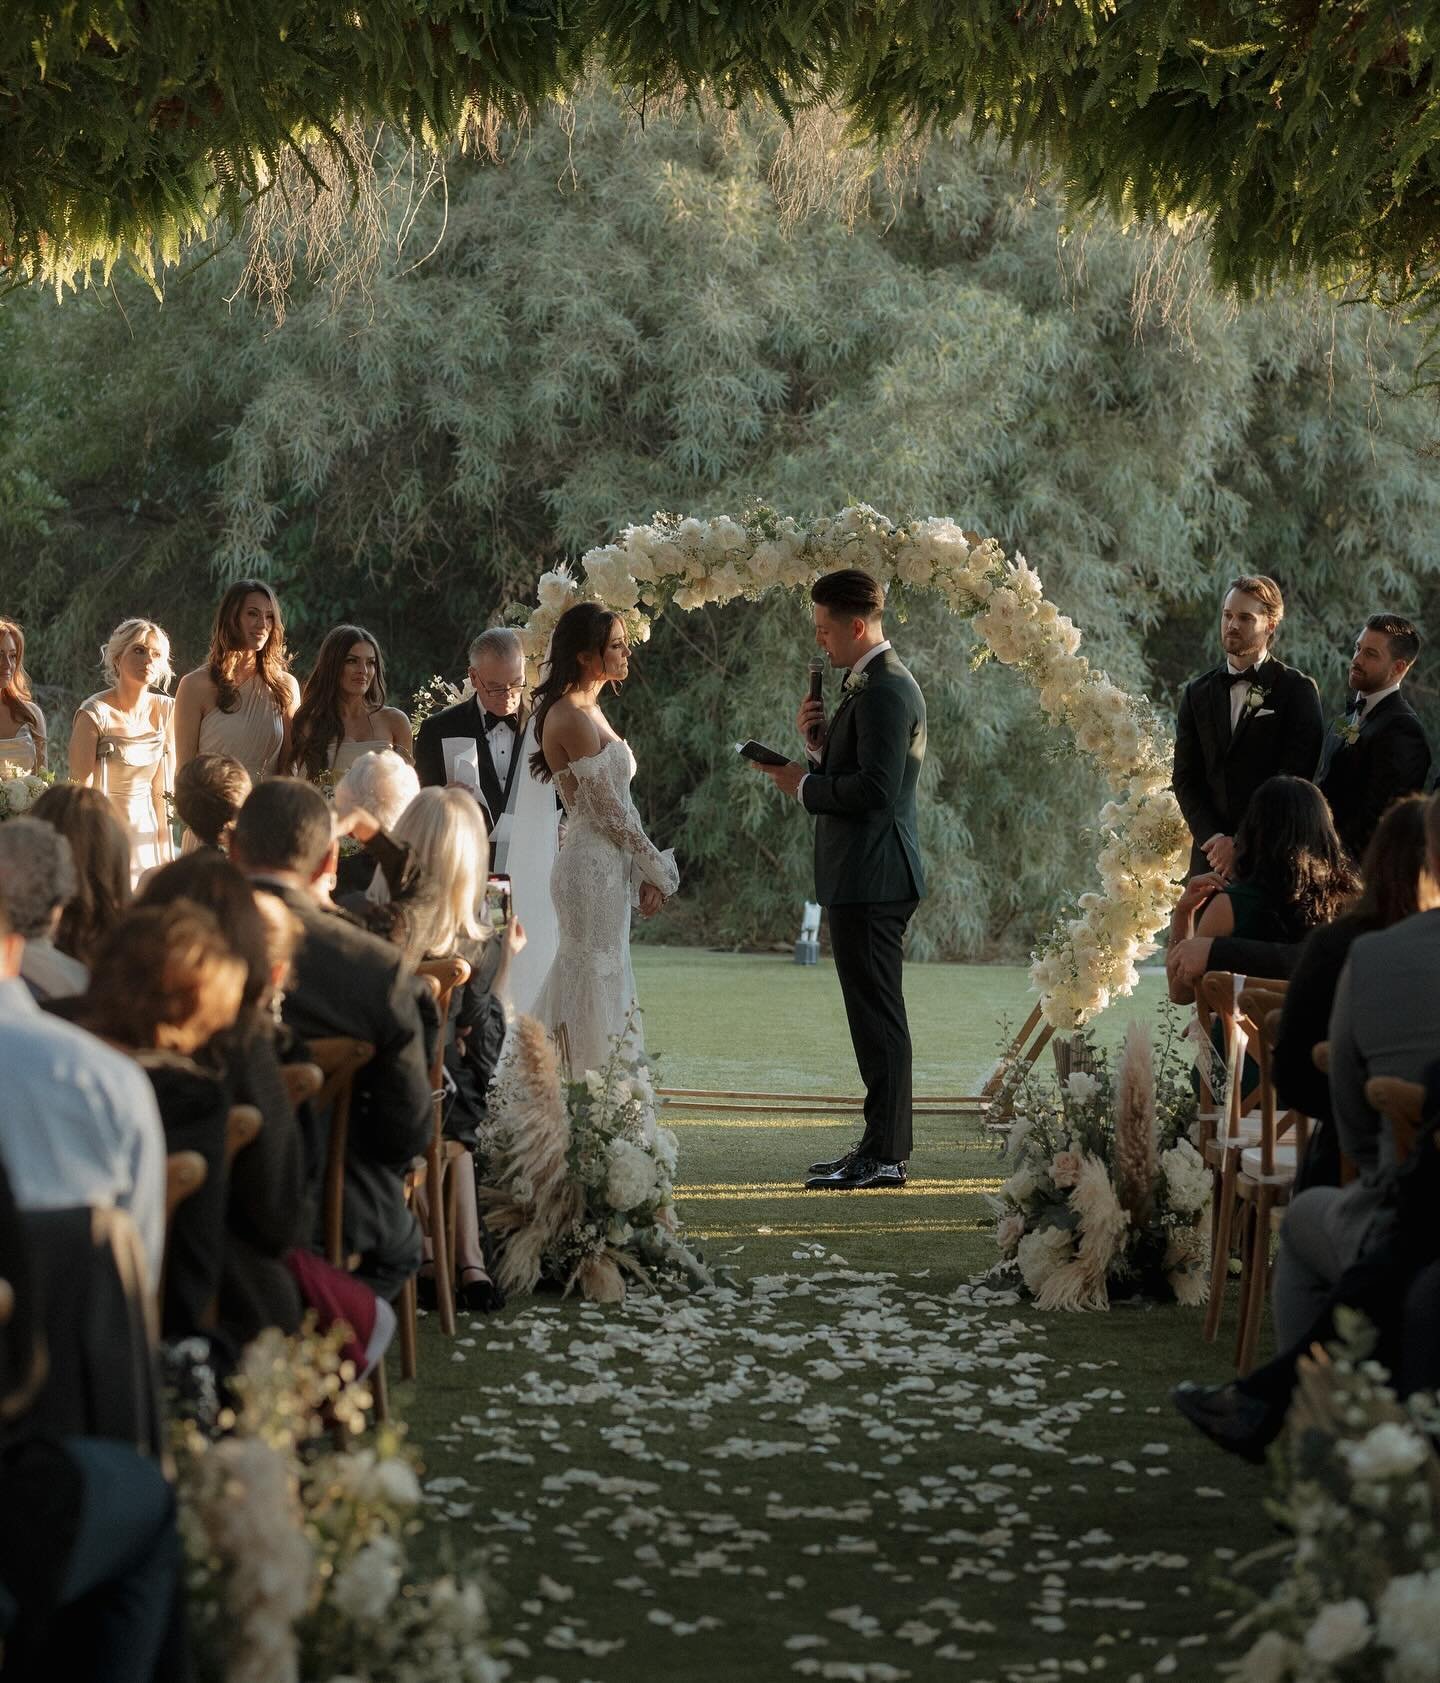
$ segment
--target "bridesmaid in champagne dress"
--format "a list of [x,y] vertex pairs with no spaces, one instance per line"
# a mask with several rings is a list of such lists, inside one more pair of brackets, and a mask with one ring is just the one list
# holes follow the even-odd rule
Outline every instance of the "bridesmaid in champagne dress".
[[229,588],[219,604],[206,664],[184,675],[178,687],[175,704],[175,736],[178,767],[201,753],[221,754],[241,762],[256,783],[283,770],[289,763],[289,729],[299,700],[298,687],[289,672],[280,604],[268,583],[245,578]]
[[310,780],[339,780],[361,754],[392,749],[408,762],[413,762],[412,734],[405,712],[387,704],[383,659],[377,640],[361,627],[347,624],[334,627],[323,640],[314,669],[306,680],[301,701],[293,722],[291,741],[292,761],[296,774]]
[[46,753],[46,731],[43,713],[33,701],[28,677],[24,665],[24,637],[20,624],[0,616],[0,764],[13,766],[23,773],[44,768]]
[[162,628],[141,619],[128,619],[115,629],[102,652],[102,664],[111,686],[83,701],[75,716],[69,747],[69,772],[72,783],[95,788],[107,797],[130,840],[131,889],[143,872],[173,858],[166,794],[173,784],[173,700],[153,688],[170,681],[169,640]]

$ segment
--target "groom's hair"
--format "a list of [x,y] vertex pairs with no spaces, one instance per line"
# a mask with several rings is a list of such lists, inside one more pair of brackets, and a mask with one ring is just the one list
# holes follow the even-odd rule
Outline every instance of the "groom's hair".
[[861,569],[842,569],[824,575],[811,587],[812,602],[839,616],[863,618],[868,621],[880,618],[884,608],[884,592],[878,581]]
[[1226,586],[1221,602],[1233,591],[1239,591],[1250,595],[1259,600],[1271,621],[1271,627],[1267,643],[1267,648],[1275,641],[1285,614],[1283,595],[1280,587],[1274,579],[1263,575],[1240,575],[1230,581]]

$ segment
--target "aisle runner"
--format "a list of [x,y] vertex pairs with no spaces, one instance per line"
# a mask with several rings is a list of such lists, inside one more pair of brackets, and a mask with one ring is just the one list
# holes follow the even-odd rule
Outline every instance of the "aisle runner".
[[[1218,1488],[1167,1492],[1176,1527],[1167,1547],[1134,1537],[1133,1499],[1155,1507],[1150,1481],[1166,1481],[1177,1422],[1128,1414],[1113,1362],[1056,1363],[1046,1354],[1044,1329],[1013,1314],[1014,1296],[966,1286],[947,1297],[926,1294],[924,1275],[856,1273],[819,1245],[794,1252],[805,1271],[751,1278],[741,1291],[668,1304],[633,1297],[620,1309],[531,1301],[503,1323],[476,1323],[461,1352],[477,1405],[437,1440],[437,1450],[467,1475],[429,1478],[427,1501],[486,1540],[503,1602],[495,1612],[517,1675],[619,1682],[658,1662],[660,1677],[794,1676],[885,1682],[932,1676],[1006,1677],[1090,1671],[1199,1676],[1213,1671],[1214,1610],[1186,1619],[1191,1578],[1220,1564],[1186,1558],[1183,1505],[1221,1499]],[[519,1384],[485,1384],[487,1358],[500,1356]],[[1113,1443],[1120,1425],[1124,1454],[1076,1453],[1076,1442]]]

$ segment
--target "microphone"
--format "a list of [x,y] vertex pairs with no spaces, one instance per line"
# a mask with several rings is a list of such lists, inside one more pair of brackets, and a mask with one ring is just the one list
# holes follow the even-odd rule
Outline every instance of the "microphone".
[[823,678],[826,662],[824,655],[817,653],[811,657],[809,664],[809,700],[819,702],[823,700]]

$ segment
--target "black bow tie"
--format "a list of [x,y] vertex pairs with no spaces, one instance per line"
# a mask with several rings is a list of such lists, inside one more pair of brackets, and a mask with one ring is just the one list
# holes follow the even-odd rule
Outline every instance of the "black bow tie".
[[518,717],[514,715],[495,715],[486,711],[484,718],[484,728],[487,734],[502,726],[509,728],[514,733],[518,733],[519,725]]
[[1238,683],[1252,683],[1258,681],[1257,669],[1252,666],[1240,672],[1227,671],[1227,681],[1232,686]]
[[1350,702],[1347,712],[1363,719],[1368,699],[1366,695],[1357,693]]

